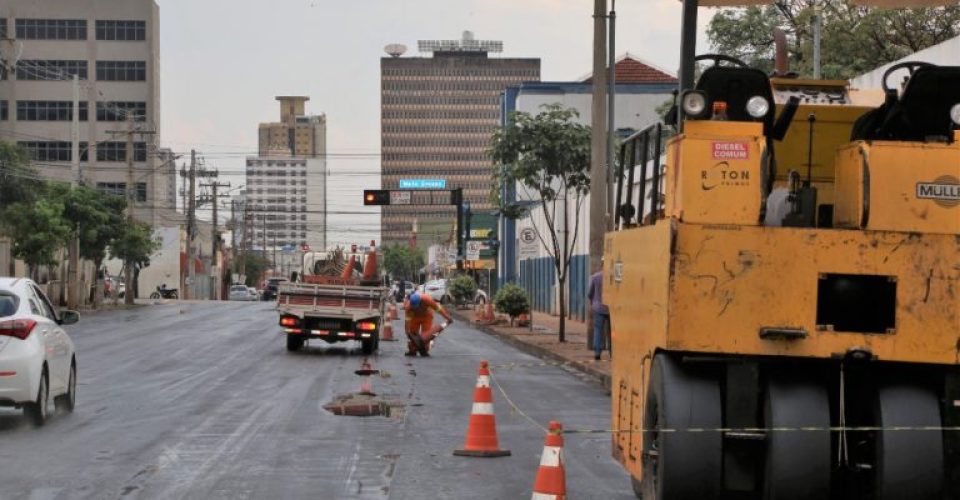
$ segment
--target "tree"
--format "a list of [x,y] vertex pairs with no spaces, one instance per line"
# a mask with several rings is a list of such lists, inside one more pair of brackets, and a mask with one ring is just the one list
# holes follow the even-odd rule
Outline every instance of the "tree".
[[881,9],[856,6],[842,0],[778,0],[772,5],[722,10],[713,17],[707,31],[710,41],[718,52],[740,58],[750,65],[768,71],[773,67],[773,29],[778,26],[787,36],[791,70],[807,76],[812,75],[812,19],[814,3],[819,5],[822,22],[821,64],[823,77],[847,79],[951,38],[960,34],[960,6],[914,9]]
[[98,305],[102,296],[103,283],[99,271],[107,254],[107,248],[123,229],[125,223],[123,212],[126,207],[126,201],[123,197],[105,195],[95,190],[85,187],[71,187],[64,185],[51,185],[50,196],[60,202],[64,207],[64,217],[71,231],[70,238],[79,238],[80,257],[93,262],[97,271],[97,277],[94,296],[94,308]]
[[[566,284],[574,247],[579,230],[580,215],[585,195],[589,190],[590,144],[591,136],[590,127],[574,122],[579,113],[572,109],[565,109],[556,104],[542,105],[542,111],[535,116],[524,112],[511,113],[511,123],[494,132],[491,154],[496,166],[494,177],[497,186],[516,184],[532,202],[542,209],[546,226],[546,233],[535,223],[533,227],[542,245],[553,260],[558,283],[560,316],[559,329],[559,342],[565,342]],[[493,201],[503,216],[516,219],[522,217],[526,211],[522,206],[507,204],[497,194],[499,190],[494,189]],[[572,198],[574,228],[570,232],[570,198]],[[563,213],[559,228],[557,213]]]
[[[123,223],[119,227],[119,232],[111,242],[109,252],[111,258],[121,259],[124,263],[124,273],[134,272],[134,267],[141,268],[149,265],[150,258],[161,246],[162,242],[160,238],[153,235],[153,230],[149,224],[124,219]],[[135,290],[125,290],[125,303],[131,306],[135,294]]]
[[478,287],[476,281],[470,276],[462,274],[448,280],[447,289],[452,297],[455,299],[457,305],[467,304],[471,303],[477,292]]
[[45,185],[39,179],[36,172],[30,165],[30,158],[28,152],[21,147],[8,142],[0,141],[0,207],[7,206],[14,203],[34,200]]
[[34,201],[20,201],[7,206],[2,210],[2,233],[12,239],[12,255],[26,263],[30,277],[36,280],[39,266],[46,265],[54,265],[58,263],[57,254],[71,233],[69,224],[63,216],[65,206],[57,199],[40,198]]
[[257,287],[261,281],[265,270],[272,267],[272,263],[266,258],[260,255],[249,252],[244,252],[237,257],[236,262],[238,273],[240,266],[242,260],[245,271],[246,275],[245,285],[253,287]]
[[411,279],[415,280],[420,270],[425,264],[425,258],[422,251],[418,248],[412,248],[407,245],[396,244],[385,246],[383,252],[384,260],[383,265],[385,270],[393,277],[402,277],[409,280]]
[[521,314],[530,312],[530,307],[529,298],[526,292],[520,287],[512,283],[508,283],[497,292],[494,298],[495,309],[506,314],[511,317],[511,325],[515,318]]

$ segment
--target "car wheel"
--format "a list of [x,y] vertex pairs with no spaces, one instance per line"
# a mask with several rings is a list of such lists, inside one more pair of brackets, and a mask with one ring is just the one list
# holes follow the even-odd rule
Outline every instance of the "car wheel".
[[298,351],[303,348],[304,342],[304,338],[294,335],[287,335],[287,350],[293,352]]
[[59,411],[63,411],[70,413],[74,411],[76,396],[76,365],[74,361],[71,364],[68,385],[68,391],[66,394],[55,397],[55,408]]
[[371,338],[372,339],[361,340],[361,352],[365,355],[370,355],[375,351],[376,347],[375,340]]
[[41,380],[36,401],[31,403],[25,404],[23,408],[24,416],[34,425],[38,427],[44,425],[48,417],[49,389],[48,375],[46,366],[44,366]]

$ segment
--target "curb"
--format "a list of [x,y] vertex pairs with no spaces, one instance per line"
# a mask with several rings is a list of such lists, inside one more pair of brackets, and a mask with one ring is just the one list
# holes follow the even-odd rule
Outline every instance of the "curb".
[[588,376],[607,390],[611,390],[611,376],[585,363],[571,360],[544,348],[524,342],[511,335],[502,333],[488,325],[477,324],[459,311],[447,310],[459,320],[472,327],[496,338],[528,354],[564,365],[574,369]]

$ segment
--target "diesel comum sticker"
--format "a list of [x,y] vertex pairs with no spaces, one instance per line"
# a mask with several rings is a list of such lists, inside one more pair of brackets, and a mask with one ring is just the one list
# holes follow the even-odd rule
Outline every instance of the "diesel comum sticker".
[[955,207],[960,205],[960,179],[950,175],[947,175],[936,178],[933,182],[920,182],[916,184],[916,197],[919,199],[927,199],[932,200],[938,205],[945,208]]

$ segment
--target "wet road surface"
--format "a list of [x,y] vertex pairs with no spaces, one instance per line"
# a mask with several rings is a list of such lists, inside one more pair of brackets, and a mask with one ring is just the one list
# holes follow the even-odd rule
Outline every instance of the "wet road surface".
[[[357,392],[364,379],[354,374],[364,359],[355,342],[329,345],[317,340],[301,353],[287,353],[271,303],[171,303],[87,315],[69,330],[77,349],[79,383],[76,413],[54,416],[42,429],[31,428],[15,410],[0,408],[0,499],[125,499],[152,498],[255,499],[426,498],[494,499],[529,498],[543,444],[543,432],[510,406],[494,386],[494,403],[501,447],[512,450],[512,456],[492,459],[454,457],[451,452],[463,444],[479,360],[488,359],[500,384],[522,412],[542,425],[554,418],[569,428],[604,429],[610,427],[610,399],[600,387],[564,369],[543,363],[465,325],[456,324],[439,338],[432,358],[404,358],[405,342],[382,342],[380,352],[368,360],[381,374],[368,379],[377,395],[403,404],[386,416],[360,418],[333,415],[322,407],[340,394]],[[571,498],[632,499],[629,478],[611,458],[609,434],[566,435],[567,489]],[[393,322],[399,336],[402,323]]]

